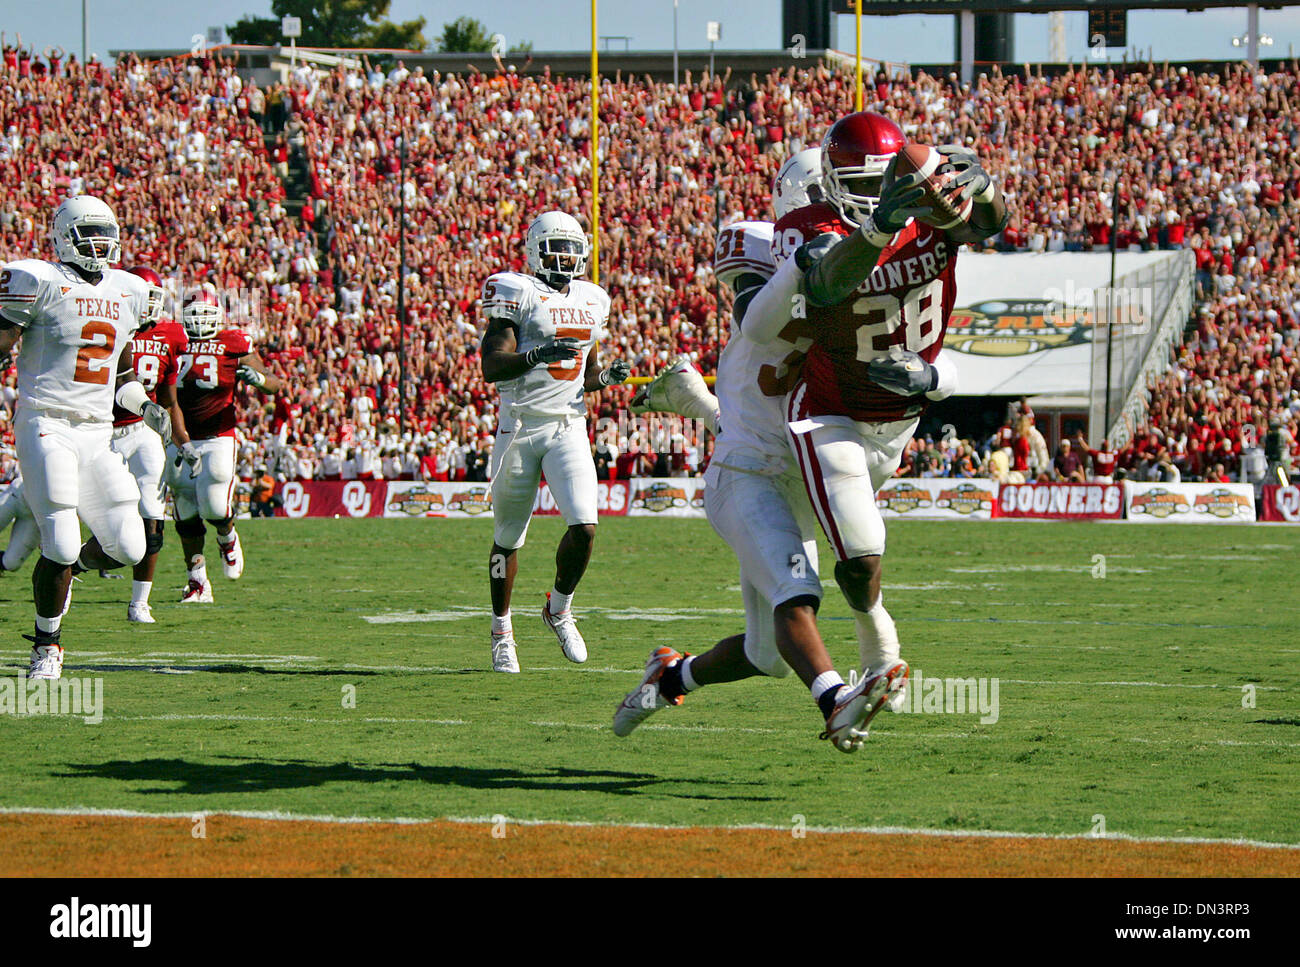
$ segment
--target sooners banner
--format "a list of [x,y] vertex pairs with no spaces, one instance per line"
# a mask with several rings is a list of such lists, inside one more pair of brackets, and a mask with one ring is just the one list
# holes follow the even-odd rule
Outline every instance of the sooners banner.
[[627,516],[704,518],[705,514],[703,500],[705,485],[703,479],[698,477],[666,478],[638,478],[631,478]]
[[1151,483],[1126,481],[1124,485],[1126,498],[1126,515],[1130,522],[1145,523],[1175,522],[1180,523],[1212,523],[1253,522],[1257,519],[1253,485],[1236,483]]
[[978,478],[894,478],[881,487],[876,496],[877,504],[882,516],[888,518],[990,519],[994,514],[998,485],[993,480]]
[[1266,521],[1300,523],[1300,487],[1292,485],[1284,487],[1271,484],[1264,486],[1260,509],[1260,519]]
[[995,516],[1014,518],[1062,519],[1120,519],[1124,510],[1123,486],[1119,484],[1085,483],[1048,483],[1044,484],[1004,484],[1000,486]]
[[[491,486],[481,482],[341,481],[296,481],[283,484],[280,494],[284,503],[275,515],[287,517],[385,517],[492,518]],[[598,483],[597,508],[601,515],[624,515],[628,511],[630,481],[602,481]],[[534,515],[557,515],[558,511],[548,486],[541,484],[533,511]]]
[[312,517],[383,517],[388,484],[384,481],[353,481],[294,481],[283,484],[279,493],[284,504],[274,514],[293,518]]

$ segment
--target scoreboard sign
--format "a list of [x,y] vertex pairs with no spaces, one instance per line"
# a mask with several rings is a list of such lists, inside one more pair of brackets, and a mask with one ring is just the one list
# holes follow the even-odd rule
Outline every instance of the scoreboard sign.
[[1091,48],[1122,48],[1127,46],[1127,36],[1126,25],[1127,11],[1122,9],[1109,8],[1105,9],[1092,9],[1088,11],[1088,43]]

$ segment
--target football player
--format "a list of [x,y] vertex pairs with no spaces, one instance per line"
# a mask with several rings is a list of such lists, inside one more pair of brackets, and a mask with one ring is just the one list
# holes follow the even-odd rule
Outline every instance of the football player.
[[[84,568],[110,568],[139,563],[146,551],[145,531],[139,512],[139,490],[123,459],[111,448],[114,403],[135,414],[166,441],[170,440],[170,417],[165,407],[150,399],[135,373],[128,345],[148,309],[148,285],[137,276],[110,267],[120,259],[119,227],[113,211],[99,198],[83,195],[64,200],[54,214],[50,238],[58,261],[18,260],[0,269],[0,356],[7,355],[22,337],[18,360],[19,402],[14,421],[16,445],[27,500],[40,532],[42,554],[33,571],[36,624],[28,677],[58,679],[62,672],[61,620],[67,604],[74,561]],[[95,537],[83,547],[79,522],[84,522]]]
[[[112,448],[121,455],[135,478],[140,492],[140,511],[146,531],[146,555],[133,569],[132,594],[127,613],[129,622],[154,623],[149,601],[156,564],[164,539],[164,475],[166,452],[157,434],[146,432],[140,416],[116,407]],[[183,327],[171,319],[162,319],[165,297],[162,280],[152,268],[136,267],[128,270],[143,279],[149,287],[148,311],[131,345],[136,374],[151,399],[166,407],[172,418],[173,442],[183,455],[193,475],[197,470],[198,453],[187,435],[177,400],[176,385],[179,358],[185,352],[188,341]]]
[[0,495],[0,532],[12,524],[8,543],[0,558],[0,573],[17,570],[40,544],[40,537],[34,516],[26,501],[21,477],[15,477]]
[[773,250],[780,267],[750,305],[749,335],[761,341],[775,337],[787,323],[792,305],[800,305],[813,341],[787,408],[790,437],[810,499],[836,556],[835,578],[853,612],[864,676],[898,661],[900,648],[895,624],[883,604],[879,587],[886,531],[875,500],[876,490],[892,476],[927,404],[948,397],[956,388],[956,370],[939,354],[956,295],[957,246],[996,235],[1009,221],[999,190],[974,153],[961,146],[939,146],[948,180],[943,190],[953,204],[973,199],[971,214],[955,227],[944,229],[919,173],[894,178],[893,159],[906,142],[899,126],[879,113],[857,112],[834,123],[823,141],[823,187],[826,200],[788,213],[776,223]]
[[168,465],[176,525],[188,569],[188,581],[180,603],[210,603],[214,600],[204,558],[205,521],[213,527],[226,578],[239,579],[244,567],[242,551],[234,525],[234,503],[237,417],[234,397],[236,386],[242,382],[271,395],[283,389],[281,379],[269,373],[245,332],[225,325],[224,308],[213,284],[206,283],[187,294],[182,307],[182,323],[189,343],[177,359],[177,398],[190,447],[171,447]]
[[608,317],[610,299],[602,287],[583,279],[590,245],[578,221],[562,211],[547,211],[530,223],[525,242],[528,273],[502,272],[490,276],[483,286],[482,311],[487,321],[480,358],[484,380],[496,384],[500,395],[499,424],[490,466],[495,537],[488,562],[493,612],[492,651],[494,671],[519,673],[509,605],[517,570],[517,551],[523,546],[542,473],[568,527],[556,553],[556,579],[542,610],[542,621],[556,636],[568,660],[585,662],[588,651],[571,612],[572,596],[589,562],[597,523],[597,478],[587,429],[585,395],[626,381],[631,366],[620,360],[601,370],[595,349]]
[[[905,681],[908,667],[900,661],[848,687],[835,670],[817,628],[816,615],[822,597],[813,515],[787,439],[784,398],[796,381],[811,339],[787,313],[787,325],[776,339],[760,344],[747,336],[749,303],[777,269],[772,254],[773,224],[766,222],[737,222],[718,234],[714,271],[735,293],[730,338],[720,357],[717,384],[721,427],[706,476],[705,505],[710,524],[737,554],[746,619],[745,633],[728,637],[700,656],[683,655],[664,645],[651,652],[642,681],[615,709],[614,734],[626,736],[659,708],[680,704],[685,693],[701,686],[765,675],[784,678],[793,668],[810,691],[826,721],[823,734],[839,751],[852,752],[861,746],[872,718]],[[820,196],[820,151],[812,148],[793,157],[779,173],[773,189],[773,209],[778,218]]]

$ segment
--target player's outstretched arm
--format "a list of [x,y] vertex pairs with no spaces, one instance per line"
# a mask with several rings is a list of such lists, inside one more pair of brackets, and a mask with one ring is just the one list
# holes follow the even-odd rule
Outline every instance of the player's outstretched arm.
[[239,359],[236,375],[239,380],[265,393],[272,394],[280,393],[284,388],[284,381],[268,371],[259,353],[254,352],[245,355]]
[[556,339],[549,343],[534,348],[525,353],[518,353],[517,330],[513,321],[499,317],[490,317],[481,345],[481,366],[484,380],[491,383],[509,380],[520,376],[540,364],[549,364],[576,358],[581,352],[580,340],[568,337]]

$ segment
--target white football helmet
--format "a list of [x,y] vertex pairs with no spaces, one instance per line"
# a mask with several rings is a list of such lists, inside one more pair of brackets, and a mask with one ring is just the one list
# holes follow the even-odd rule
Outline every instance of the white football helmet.
[[801,151],[791,156],[781,167],[772,188],[772,205],[775,216],[778,220],[789,212],[823,200],[821,147],[813,147]]
[[582,276],[585,272],[590,249],[588,238],[576,219],[563,211],[549,211],[540,215],[531,224],[526,235],[526,258],[529,271],[555,289],[561,289],[574,278]]
[[206,282],[187,294],[184,301],[182,311],[182,324],[187,334],[192,338],[200,340],[209,340],[216,337],[224,326],[224,310],[215,287],[212,283]]
[[56,209],[50,233],[50,239],[57,258],[62,262],[72,264],[90,273],[103,273],[110,265],[120,261],[121,251],[119,226],[112,209],[103,201],[93,196],[79,195],[67,199]]

